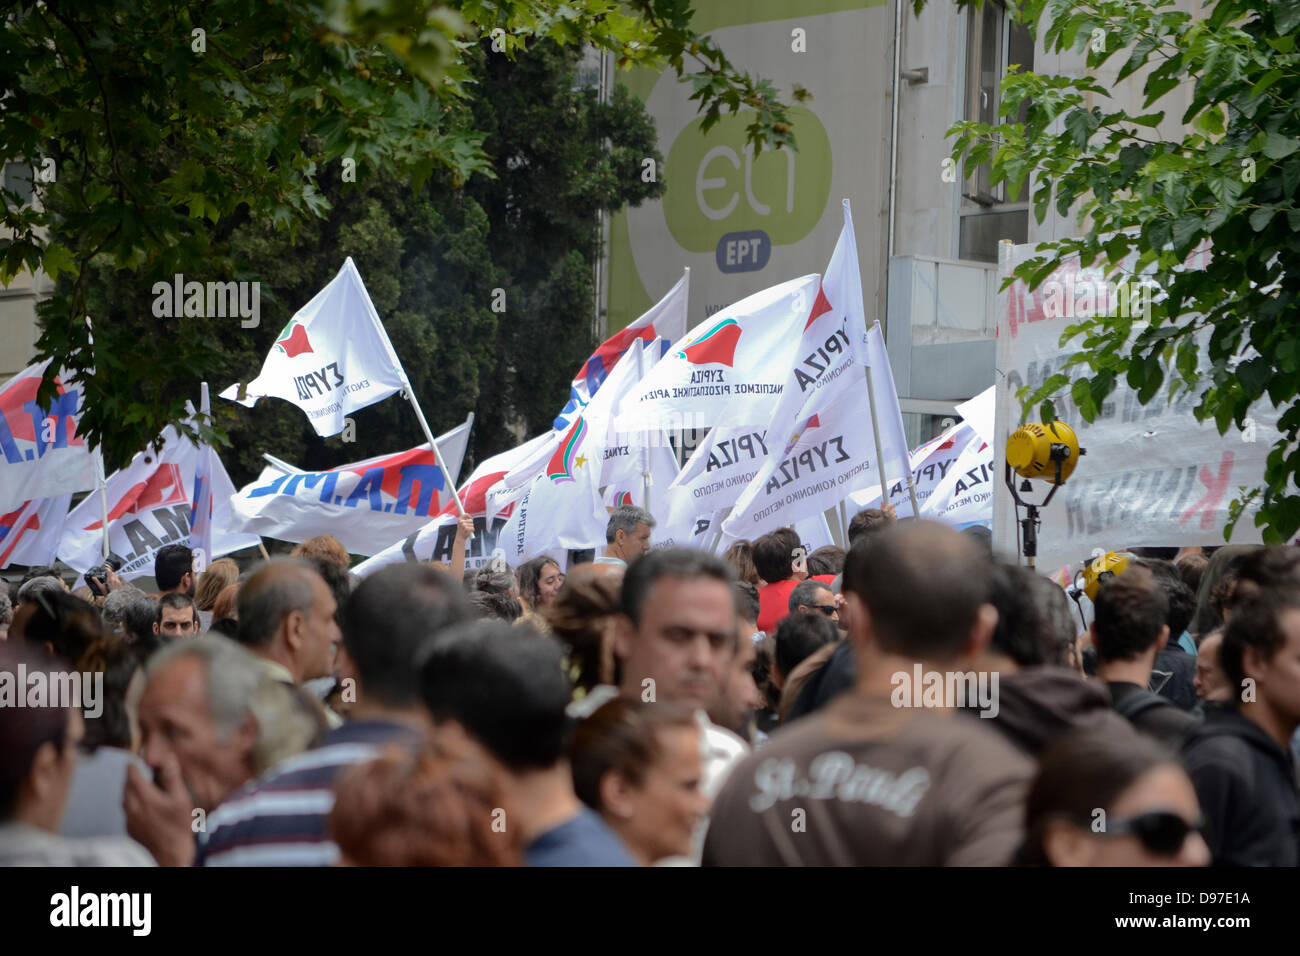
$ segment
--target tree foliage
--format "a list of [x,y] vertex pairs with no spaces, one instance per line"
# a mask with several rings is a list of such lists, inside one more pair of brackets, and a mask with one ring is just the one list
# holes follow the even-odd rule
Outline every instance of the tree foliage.
[[[1198,420],[1214,420],[1221,434],[1243,426],[1253,403],[1267,400],[1281,410],[1281,439],[1270,452],[1264,484],[1235,500],[1227,538],[1247,501],[1260,499],[1257,521],[1267,541],[1289,540],[1300,528],[1300,451],[1295,448],[1300,425],[1300,339],[1297,187],[1300,183],[1300,0],[1262,4],[1233,0],[1212,0],[1195,16],[1177,9],[1171,0],[1023,0],[1014,14],[1049,52],[1085,52],[1089,72],[1118,57],[1120,80],[1137,73],[1145,96],[1140,116],[1107,105],[1112,94],[1096,79],[1016,71],[1004,78],[1000,124],[958,123],[951,130],[954,159],[991,164],[992,183],[1005,181],[1014,192],[1028,180],[1038,222],[1051,210],[1077,216],[1083,235],[1042,244],[1042,253],[1018,267],[1015,276],[1036,289],[1054,269],[1075,257],[1084,268],[1099,262],[1114,277],[1127,257],[1164,292],[1152,304],[1148,322],[1116,316],[1093,316],[1069,326],[1060,343],[1082,340],[1067,369],[1088,366],[1080,382],[1061,374],[1022,394],[1027,410],[1037,404],[1047,421],[1056,414],[1051,397],[1070,385],[1086,420],[1090,421],[1122,376],[1144,404],[1191,390]],[[1213,253],[1203,269],[1184,268],[1188,255],[1207,240]],[[1166,118],[1185,125],[1179,139],[1162,139],[1155,128]],[[1208,363],[1202,363],[1197,341],[1208,341]],[[1024,122],[1014,121],[1028,100]]]
[[[7,284],[22,270],[42,270],[57,281],[54,295],[41,305],[38,355],[83,381],[87,405],[80,431],[113,462],[121,462],[183,416],[183,405],[200,377],[217,382],[234,326],[180,318],[164,328],[95,314],[93,354],[84,317],[92,312],[91,277],[111,275],[115,291],[131,293],[137,319],[148,315],[149,289],[179,273],[200,281],[259,281],[277,271],[245,257],[234,236],[247,229],[285,235],[295,252],[330,213],[345,160],[354,161],[357,184],[403,182],[414,196],[435,179],[449,190],[469,186],[467,202],[489,202],[483,182],[499,176],[477,92],[475,65],[485,48],[505,66],[546,41],[576,50],[585,44],[616,55],[619,65],[674,69],[690,79],[707,124],[725,112],[754,111],[748,134],[755,147],[794,145],[787,109],[769,83],[736,71],[712,41],[693,32],[688,0],[451,0],[203,0],[42,0],[10,7],[0,28],[0,60],[5,98],[0,104],[0,156],[54,172],[34,183],[39,202],[25,205],[14,191],[0,191],[0,282]],[[550,295],[570,299],[582,293],[578,251],[566,261]],[[473,231],[472,209],[448,221]],[[296,300],[297,289],[281,286],[280,306]],[[609,182],[595,184],[594,197],[610,195]],[[39,397],[53,395],[52,371]],[[220,429],[205,436],[224,443]]]

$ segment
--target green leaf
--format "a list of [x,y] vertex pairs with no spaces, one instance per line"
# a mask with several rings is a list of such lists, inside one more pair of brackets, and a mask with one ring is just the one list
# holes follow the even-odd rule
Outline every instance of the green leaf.
[[1282,159],[1290,155],[1300,148],[1300,139],[1289,137],[1273,132],[1267,134],[1263,148],[1264,155],[1271,159]]
[[1274,207],[1265,206],[1256,209],[1252,212],[1249,218],[1249,223],[1252,229],[1256,232],[1260,232],[1267,227],[1273,218],[1277,211]]

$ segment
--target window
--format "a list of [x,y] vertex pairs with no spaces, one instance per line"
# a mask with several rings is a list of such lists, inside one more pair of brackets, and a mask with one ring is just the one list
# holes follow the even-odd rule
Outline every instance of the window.
[[[999,120],[999,87],[1009,65],[1016,64],[1026,69],[1033,69],[1033,39],[1025,27],[1011,22],[1004,6],[989,2],[980,9],[969,8],[967,22],[965,119],[995,125]],[[1006,183],[990,186],[990,167],[987,163],[966,171],[967,175],[962,185],[958,258],[978,261],[997,262],[997,243],[1004,238],[1023,244],[1028,238],[1029,204],[1030,194],[1028,181],[1016,195],[1008,195]],[[1026,108],[1027,104],[1021,107],[1021,119]]]

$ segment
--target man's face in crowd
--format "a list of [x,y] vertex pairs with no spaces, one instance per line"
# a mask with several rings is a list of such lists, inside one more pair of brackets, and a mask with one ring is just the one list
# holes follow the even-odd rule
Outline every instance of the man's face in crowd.
[[1259,653],[1250,648],[1246,649],[1243,662],[1247,676],[1254,677],[1262,692],[1262,698],[1288,723],[1300,722],[1300,610],[1290,609],[1281,612],[1279,626],[1286,640],[1277,650],[1271,659],[1264,661]]
[[753,676],[753,668],[757,655],[757,649],[751,637],[754,629],[741,619],[739,623],[739,638],[727,679],[714,712],[716,716],[715,723],[742,734],[746,727],[750,714],[762,704],[762,697]]
[[838,624],[840,618],[838,605],[834,595],[828,587],[816,590],[812,605],[800,605],[802,609],[809,613],[819,613]]
[[197,808],[211,810],[251,776],[251,754],[256,732],[251,720],[222,740],[212,717],[207,687],[205,665],[197,658],[183,657],[171,661],[150,677],[140,701],[139,716],[142,739],[141,756],[156,775],[168,759],[174,760]]
[[640,521],[632,533],[619,532],[621,536],[621,548],[626,557],[628,563],[646,553],[650,549],[651,531],[650,525]]
[[319,576],[313,576],[314,601],[305,616],[302,629],[303,645],[300,651],[302,656],[304,681],[332,674],[336,649],[341,640],[341,634],[336,619],[337,603],[330,589]]
[[178,608],[165,606],[161,609],[162,617],[161,622],[156,625],[156,633],[168,638],[182,638],[194,636],[197,631],[197,625],[193,609],[189,607]]
[[642,609],[639,628],[623,618],[617,634],[616,652],[622,659],[626,685],[643,694],[644,679],[653,679],[656,700],[674,700],[703,710],[715,705],[730,677],[736,642],[736,614],[731,587],[724,581],[706,577],[682,578],[662,577],[652,586]]
[[1234,695],[1219,660],[1219,652],[1222,642],[1222,632],[1216,631],[1206,637],[1199,646],[1196,661],[1196,672],[1194,683],[1198,699],[1205,700],[1228,701]]

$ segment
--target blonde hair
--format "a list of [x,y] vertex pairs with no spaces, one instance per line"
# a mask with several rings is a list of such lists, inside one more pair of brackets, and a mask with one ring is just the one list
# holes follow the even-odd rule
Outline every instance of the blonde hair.
[[212,562],[200,575],[195,591],[195,605],[199,611],[211,611],[221,592],[236,581],[239,575],[239,567],[233,559],[221,558]]

